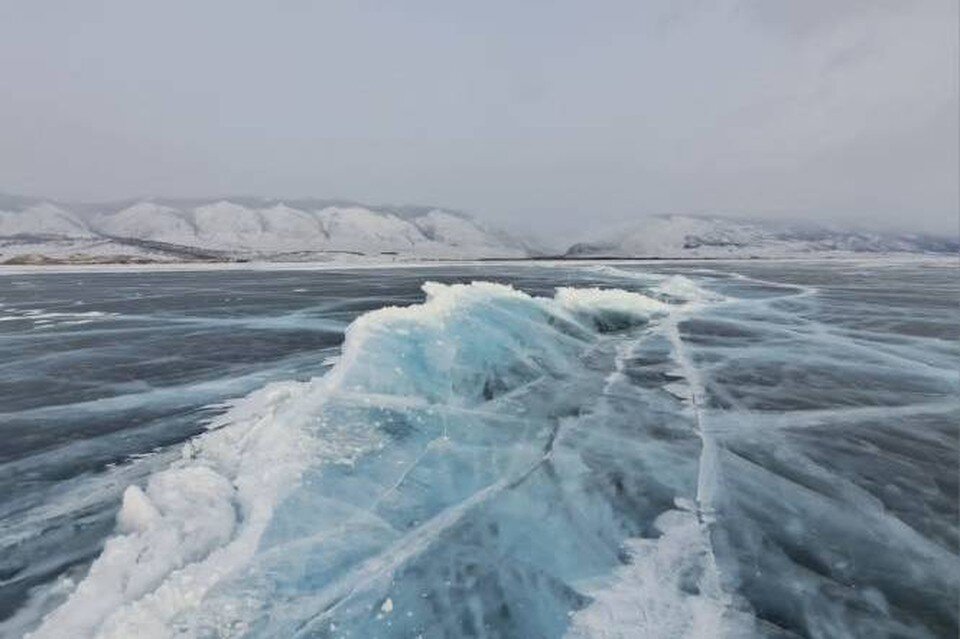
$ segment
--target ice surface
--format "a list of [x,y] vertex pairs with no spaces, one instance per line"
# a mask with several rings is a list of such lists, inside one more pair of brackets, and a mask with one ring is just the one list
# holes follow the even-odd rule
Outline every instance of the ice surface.
[[950,273],[924,273],[925,296],[908,284],[916,273],[896,270],[867,284],[855,270],[791,266],[788,284],[767,265],[740,266],[733,272],[719,268],[640,270],[603,265],[540,280],[538,271],[513,276],[526,287],[481,281],[424,284],[421,304],[378,307],[353,320],[328,374],[310,381],[273,383],[239,401],[185,447],[178,460],[125,490],[115,532],[83,579],[51,588],[66,601],[46,616],[34,637],[367,637],[774,637],[949,636],[957,630],[958,563],[957,492],[958,350]]

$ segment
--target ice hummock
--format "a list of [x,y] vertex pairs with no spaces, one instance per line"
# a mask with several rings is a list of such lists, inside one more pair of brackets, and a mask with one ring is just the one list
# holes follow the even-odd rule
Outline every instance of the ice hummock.
[[[181,462],[151,477],[145,488],[128,487],[118,518],[118,532],[66,603],[49,615],[34,637],[54,636],[68,626],[76,636],[167,636],[185,629],[191,634],[279,634],[334,624],[347,629],[358,611],[391,600],[392,619],[385,629],[448,623],[427,614],[428,597],[390,590],[391,579],[432,561],[444,538],[474,527],[474,519],[491,508],[507,508],[510,519],[531,514],[520,486],[536,485],[535,492],[558,490],[541,476],[562,461],[552,459],[565,423],[584,407],[580,403],[603,378],[582,356],[609,357],[612,349],[603,331],[638,331],[670,310],[667,304],[631,291],[561,288],[555,298],[536,298],[504,285],[477,282],[467,285],[425,284],[426,302],[420,306],[386,308],[363,315],[348,328],[341,357],[328,375],[312,382],[273,384],[237,403],[210,432],[186,445]],[[539,614],[512,622],[563,629],[569,610],[587,602],[566,582],[611,569],[617,563],[619,536],[611,532],[588,569],[572,556],[562,575],[551,576],[534,566],[516,568],[512,588],[526,589],[531,578],[553,593]],[[504,593],[491,591],[483,606],[505,607]],[[599,521],[617,519],[607,506],[597,505]],[[557,521],[558,534],[570,535],[569,524]],[[575,542],[593,545],[592,537]]]

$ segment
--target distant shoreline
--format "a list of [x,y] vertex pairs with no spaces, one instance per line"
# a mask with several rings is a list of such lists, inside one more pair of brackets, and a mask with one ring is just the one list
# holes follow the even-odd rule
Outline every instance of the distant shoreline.
[[341,270],[407,268],[437,268],[447,266],[474,266],[496,264],[557,264],[621,263],[636,264],[648,263],[747,262],[860,262],[864,263],[921,262],[934,262],[960,268],[960,255],[937,253],[922,254],[916,253],[845,253],[841,254],[793,255],[774,256],[632,257],[607,256],[585,257],[542,256],[521,258],[426,258],[406,260],[379,260],[375,258],[351,260],[311,261],[239,261],[235,260],[157,261],[59,262],[23,264],[0,264],[0,276],[39,273],[126,272],[175,272],[228,270],[249,271]]

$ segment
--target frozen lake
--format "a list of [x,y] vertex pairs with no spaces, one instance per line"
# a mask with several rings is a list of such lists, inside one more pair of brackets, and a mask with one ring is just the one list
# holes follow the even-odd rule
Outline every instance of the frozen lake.
[[535,263],[371,269],[0,273],[0,636],[71,637],[956,637],[958,630],[958,456],[960,452],[960,288],[956,260],[909,262],[729,262],[539,265]]

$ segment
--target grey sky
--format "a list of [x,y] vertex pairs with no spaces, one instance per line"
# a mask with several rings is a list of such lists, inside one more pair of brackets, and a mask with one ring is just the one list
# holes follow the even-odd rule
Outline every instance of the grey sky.
[[196,196],[230,193],[351,198],[368,202],[429,203],[461,208],[509,228],[573,237],[655,213],[688,212],[806,217],[920,230],[956,230],[958,211],[958,1],[808,0],[540,2],[202,1],[5,0],[0,9],[0,191],[94,200],[140,195]]

